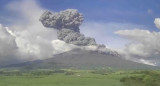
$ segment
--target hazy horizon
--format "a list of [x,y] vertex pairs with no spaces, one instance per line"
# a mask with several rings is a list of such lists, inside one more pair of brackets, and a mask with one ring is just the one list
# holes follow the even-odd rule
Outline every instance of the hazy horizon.
[[[121,0],[117,1],[113,0],[114,1],[106,0],[76,0],[78,1],[70,0],[24,0],[0,0],[0,7],[1,11],[0,16],[0,35],[1,33],[0,40],[0,65],[6,65],[6,64],[19,62],[50,58],[59,53],[66,52],[78,47],[88,49],[97,49],[102,50],[106,52],[114,51],[123,56],[124,59],[126,59],[137,62],[154,66],[160,66],[160,39],[159,41],[160,35],[160,13],[159,8],[160,10],[159,0],[148,0],[144,1],[134,0]],[[82,14],[84,21],[78,21],[78,25],[73,28],[78,28],[81,32],[78,32],[79,38],[84,39],[83,42],[88,44],[82,44],[81,43],[82,40],[68,43],[69,38],[66,42],[67,37],[63,40],[59,40],[57,37],[57,31],[56,27],[52,28],[44,26],[39,20],[42,14],[47,10],[53,13],[53,17],[55,12],[56,13],[62,14],[61,16],[65,16],[62,11],[65,13],[66,9],[76,9],[78,13]],[[106,45],[105,49],[99,49],[99,47],[90,45],[89,44]],[[70,28],[73,27],[67,25],[71,23],[66,23],[68,24],[64,24],[63,28],[66,26]],[[72,43],[80,44],[83,46],[80,46]],[[74,10],[71,11],[76,13],[76,11]],[[70,33],[75,34],[70,31]],[[85,38],[90,37],[92,38]]]

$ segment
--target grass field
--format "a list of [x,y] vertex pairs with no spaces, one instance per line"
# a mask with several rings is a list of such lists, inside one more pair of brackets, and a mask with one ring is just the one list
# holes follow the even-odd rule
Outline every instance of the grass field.
[[160,74],[159,76],[160,72],[158,71],[117,71],[113,72],[104,70],[69,70],[53,71],[49,70],[45,71],[39,70],[38,71],[34,71],[24,72],[15,71],[9,72],[11,71],[6,71],[0,72],[0,86],[160,86]]

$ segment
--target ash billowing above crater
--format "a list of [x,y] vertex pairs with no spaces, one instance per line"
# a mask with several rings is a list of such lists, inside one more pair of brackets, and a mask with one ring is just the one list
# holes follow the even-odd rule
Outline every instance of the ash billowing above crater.
[[83,15],[76,10],[74,9],[66,9],[68,10],[60,11],[59,13],[57,12],[53,13],[49,11],[45,11],[42,15],[40,19],[39,19],[45,27],[47,27],[54,28],[59,30],[63,28],[71,29],[72,30],[76,32],[79,32],[79,25],[81,25],[83,21]]
[[72,44],[77,45],[83,47],[88,46],[90,47],[87,47],[89,50],[96,51],[100,53],[110,54],[111,55],[118,56],[118,53],[114,51],[113,51],[110,49],[106,48],[106,46],[104,45],[97,44],[94,38],[89,37],[85,37],[83,33],[82,35],[80,32],[79,26],[82,24],[83,20],[83,15],[80,13],[75,9],[68,9],[63,11],[57,12],[55,12],[53,13],[49,11],[45,11],[42,15],[39,20],[40,20],[45,27],[52,28],[58,30],[57,35],[58,39],[63,41],[69,44]]
[[58,39],[65,41],[67,43],[69,43],[82,46],[89,45],[96,45],[95,39],[90,37],[86,37],[82,34],[69,29],[63,29],[59,30],[57,34],[58,34]]
[[58,34],[58,39],[61,40],[65,41],[66,43],[82,46],[93,45],[97,45],[95,39],[90,37],[86,37],[82,34],[81,34],[79,29],[79,25],[81,25],[83,21],[83,15],[76,10],[74,9],[68,9],[66,10],[58,12],[60,13],[56,12],[54,13],[47,11],[44,12],[39,20],[40,20],[45,27],[53,28],[58,30],[57,36]]

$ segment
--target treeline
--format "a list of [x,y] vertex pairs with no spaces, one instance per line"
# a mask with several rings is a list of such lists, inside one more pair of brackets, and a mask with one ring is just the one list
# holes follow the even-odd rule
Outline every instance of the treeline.
[[[147,71],[135,71],[131,73],[134,74],[130,76],[126,76],[120,79],[121,82],[123,82],[125,86],[138,86],[135,84],[139,83],[137,84],[141,84],[141,86],[160,86],[160,72],[158,71],[149,71],[145,70]],[[134,83],[131,83],[132,82]]]
[[76,72],[72,70],[67,70],[60,69],[56,70],[34,70],[30,71],[22,70],[24,71],[16,70],[18,71],[10,70],[5,71],[7,70],[0,70],[0,76],[37,76],[48,75],[52,75],[58,73],[64,73],[66,75],[73,75],[77,73],[78,72]]
[[7,71],[1,70],[0,73],[0,75],[9,76],[16,76],[29,75],[38,75],[36,76],[41,75],[51,75],[57,73],[64,73],[67,71],[63,70],[41,70],[27,71],[18,71],[20,70],[14,71],[10,71],[12,70]]
[[11,76],[16,75],[17,76],[22,75],[22,72],[18,71],[0,71],[0,75]]

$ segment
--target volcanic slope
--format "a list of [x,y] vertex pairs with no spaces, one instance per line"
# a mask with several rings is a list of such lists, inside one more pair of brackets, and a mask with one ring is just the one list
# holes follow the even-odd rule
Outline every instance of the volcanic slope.
[[92,51],[79,49],[74,49],[76,50],[71,50],[71,51],[55,55],[54,57],[48,59],[42,60],[38,60],[26,62],[18,64],[14,64],[6,66],[6,67],[23,68],[32,68],[30,69],[40,68],[44,69],[51,68],[67,68],[84,69],[92,69],[106,67],[106,68],[109,67],[115,69],[151,69],[160,68],[158,67],[152,66],[139,63],[126,60],[116,55],[112,55],[103,53],[100,53],[96,51]]

